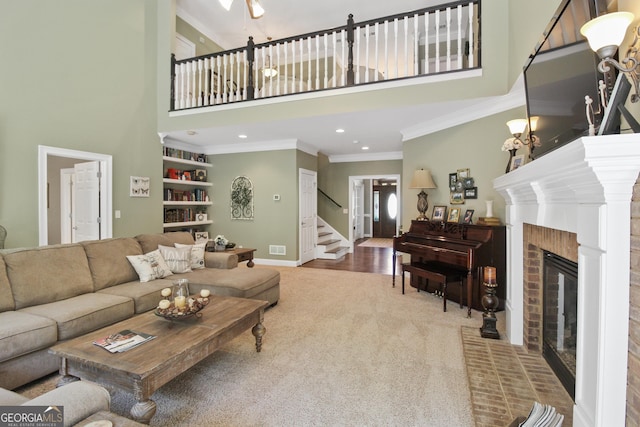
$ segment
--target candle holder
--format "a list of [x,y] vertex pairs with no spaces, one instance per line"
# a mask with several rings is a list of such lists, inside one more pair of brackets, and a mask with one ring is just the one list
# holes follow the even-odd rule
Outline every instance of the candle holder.
[[485,292],[481,300],[482,305],[484,309],[483,318],[483,324],[480,330],[481,336],[484,338],[499,339],[500,336],[496,328],[497,318],[496,320],[495,312],[499,305],[499,299],[496,295],[497,283],[490,283],[484,282]]
[[173,290],[174,305],[179,309],[184,309],[187,304],[187,300],[189,297],[188,279],[180,279],[173,282],[174,285]]

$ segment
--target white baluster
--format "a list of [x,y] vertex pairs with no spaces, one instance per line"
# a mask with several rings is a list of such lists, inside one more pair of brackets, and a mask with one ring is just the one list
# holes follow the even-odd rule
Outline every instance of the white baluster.
[[388,42],[389,22],[385,20],[384,27],[384,39],[385,37],[384,44],[384,69],[385,77],[387,80],[391,78],[391,76],[389,72],[388,57]]
[[328,87],[328,35],[329,34],[325,33],[323,39],[324,37],[323,43],[324,41],[324,70],[323,87],[326,88]]
[[302,92],[303,90],[304,78],[304,39],[300,39],[299,44],[300,63],[299,80],[299,88],[298,92]]
[[462,5],[458,5],[457,8],[457,48],[457,64],[456,68],[459,70],[462,69],[463,48],[462,47]]
[[435,70],[436,73],[439,73],[440,69],[440,59],[439,48],[440,38],[439,23],[440,11],[436,9],[435,14],[435,41],[436,39],[435,46],[435,56],[434,60]]
[[229,98],[229,102],[234,102],[236,99],[236,94],[234,90],[234,81],[235,61],[235,57],[233,53],[229,54],[229,78],[228,82]]
[[[266,68],[271,68],[272,66],[273,56],[273,52],[272,45],[269,45],[268,50],[267,62],[263,68],[263,75]],[[269,96],[273,96],[273,77],[270,73],[268,78],[269,92]]]
[[312,65],[312,57],[311,53],[312,49],[312,44],[311,37],[307,37],[307,63],[308,61],[307,70],[307,90],[313,90],[312,85],[311,75]]
[[283,46],[284,52],[284,82],[283,84],[284,94],[288,94],[288,42],[285,41]]
[[228,83],[227,85],[228,79],[227,75],[228,69],[228,63],[229,59],[227,54],[223,55],[223,86],[221,89],[223,92],[223,103],[228,103],[229,101],[230,96],[228,89]]
[[473,24],[473,20],[474,10],[473,3],[469,3],[469,10],[468,14],[469,18],[469,24],[468,37],[467,37],[469,44],[469,54],[468,67],[470,68],[475,67],[474,50],[474,41]]
[[238,101],[242,100],[242,92],[245,92],[242,90],[241,75],[241,68],[242,62],[241,51],[237,51],[235,57],[236,55],[236,100]]
[[195,84],[195,68],[194,63],[191,61],[187,63],[188,79],[188,92],[189,98],[187,103],[188,107],[196,107],[194,88]]
[[179,88],[178,92],[179,106],[180,109],[184,109],[186,107],[185,98],[185,88],[186,84],[185,79],[185,72],[186,66],[183,62],[177,66],[178,77],[179,81]]
[[419,75],[419,19],[419,15],[415,14],[413,19],[414,25],[414,31],[413,35],[414,43],[414,53],[413,51],[414,59],[414,65],[413,76]]
[[320,38],[318,34],[317,34],[315,38],[316,56],[316,71],[315,86],[314,90],[319,90],[320,88],[320,56],[319,46]]
[[377,21],[375,24],[375,65],[374,70],[375,72],[374,81],[378,81],[380,72],[379,71],[379,24]]
[[341,65],[342,69],[341,78],[341,87],[347,86],[346,85],[346,79],[347,69],[348,65],[346,61],[346,55],[345,55],[347,44],[348,44],[347,39],[347,35],[345,30],[342,30],[341,34],[342,44],[342,54],[341,56],[342,60]]
[[198,78],[198,90],[196,91],[197,101],[197,106],[200,107],[204,104],[202,104],[204,94],[202,76],[203,62],[200,58],[197,62]]
[[223,57],[219,56],[216,59],[216,79],[217,83],[216,98],[216,104],[219,104],[223,102],[223,91],[221,78],[222,70],[221,72],[222,64],[222,58]]
[[429,16],[430,16],[429,12],[425,12],[425,47],[424,62],[425,60],[423,74],[428,74],[429,72],[429,44],[430,46],[429,39]]
[[292,52],[292,70],[291,89],[291,93],[295,93],[296,70],[296,44],[295,40],[292,40],[291,44]]
[[409,52],[408,31],[409,26],[408,23],[408,16],[405,16],[404,19],[404,73],[404,77],[408,76],[408,66],[409,62],[408,53]]
[[205,91],[204,96],[204,105],[210,105],[211,101],[209,89],[210,85],[210,75],[209,70],[210,62],[210,58],[206,58],[204,61],[204,80],[205,84],[204,91]]
[[447,35],[446,46],[447,51],[446,54],[446,70],[449,71],[451,70],[451,9],[449,6],[446,10],[446,37]]
[[242,98],[243,100],[247,100],[248,94],[248,58],[247,51],[243,49],[242,59],[243,57],[243,81],[244,79],[243,85]]
[[338,84],[336,76],[337,66],[337,33],[333,31],[332,40],[332,50],[333,54],[332,69],[332,75],[333,87],[335,88]]
[[394,37],[395,41],[394,48],[394,52],[395,72],[395,78],[399,78],[398,57],[398,20],[396,17],[394,20]]
[[356,49],[354,69],[355,77],[355,83],[356,85],[360,83],[360,75],[359,71],[360,67],[360,55],[361,27],[356,27],[355,31],[356,37]]
[[369,64],[369,48],[370,34],[369,25],[368,23],[365,27],[365,39],[366,43],[365,50],[365,83],[368,83],[369,79],[369,73],[368,71],[370,67]]

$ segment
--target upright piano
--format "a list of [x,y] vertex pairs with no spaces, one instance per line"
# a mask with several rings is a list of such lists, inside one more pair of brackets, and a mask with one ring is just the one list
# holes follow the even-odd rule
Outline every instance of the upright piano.
[[[482,268],[486,266],[496,267],[497,295],[500,301],[499,310],[504,309],[506,291],[506,234],[504,226],[494,226],[413,220],[408,231],[394,238],[393,247],[393,283],[395,287],[395,272],[398,253],[410,254],[412,265],[420,266],[437,263],[461,270],[465,273],[464,286],[466,290],[466,299],[460,290],[455,287],[448,288],[447,298],[459,303],[466,302],[469,317],[472,309],[483,311],[481,300],[484,292]],[[415,275],[411,275],[410,285],[416,289],[431,292],[436,291],[435,284]]]

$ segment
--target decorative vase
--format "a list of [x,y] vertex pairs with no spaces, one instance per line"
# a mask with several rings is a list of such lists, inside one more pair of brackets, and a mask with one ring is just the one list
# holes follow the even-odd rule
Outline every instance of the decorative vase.
[[486,205],[486,217],[493,217],[493,200],[487,200],[485,201]]
[[517,149],[512,149],[508,150],[510,154],[508,162],[506,168],[505,173],[509,173],[510,171],[511,164],[512,160],[516,153]]

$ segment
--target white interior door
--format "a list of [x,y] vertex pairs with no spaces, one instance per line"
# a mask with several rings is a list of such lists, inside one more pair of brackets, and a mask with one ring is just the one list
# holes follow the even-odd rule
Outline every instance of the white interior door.
[[302,264],[315,259],[315,251],[317,235],[317,173],[314,171],[300,169],[299,174],[300,226],[300,260]]
[[100,238],[100,162],[94,160],[93,162],[79,163],[74,165],[75,177],[72,205],[72,242],[76,242],[90,240],[96,240]]
[[74,198],[73,191],[73,183],[75,179],[75,168],[65,168],[60,170],[60,243],[72,243],[73,221],[73,202]]
[[353,202],[353,207],[352,211],[353,219],[354,241],[360,239],[364,237],[364,184],[362,180],[354,180],[354,187],[352,192]]
[[176,60],[180,60],[190,58],[196,57],[196,49],[195,44],[185,37],[180,34],[176,33],[175,36],[175,52]]

